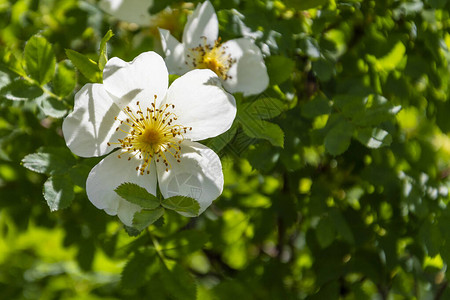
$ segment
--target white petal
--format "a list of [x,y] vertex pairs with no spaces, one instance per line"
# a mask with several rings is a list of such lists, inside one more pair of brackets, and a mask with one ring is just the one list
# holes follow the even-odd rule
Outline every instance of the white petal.
[[249,39],[242,38],[238,39],[232,40],[226,42],[222,46],[226,53],[230,54],[232,59],[237,60],[230,69],[227,74],[232,77],[224,81],[224,87],[232,93],[237,92],[243,92],[245,96],[263,92],[267,87],[269,83],[269,78],[262,54],[259,48]]
[[97,208],[105,210],[108,214],[113,215],[117,214],[123,223],[128,226],[132,226],[132,220],[134,213],[141,210],[140,206],[128,202],[119,196],[113,191],[121,184],[127,182],[138,184],[152,194],[156,196],[156,169],[154,164],[150,164],[150,174],[139,175],[135,168],[140,165],[140,161],[133,157],[129,162],[124,154],[120,159],[117,157],[120,152],[116,150],[101,161],[91,170],[86,183],[86,191],[89,199]]
[[207,147],[199,143],[185,140],[181,145],[181,158],[179,163],[171,156],[167,157],[172,167],[166,173],[165,169],[165,165],[161,163],[157,163],[157,169],[159,185],[163,197],[166,198],[178,195],[187,196],[196,199],[200,205],[200,213],[210,206],[212,202],[222,193],[224,181],[221,162],[216,153]]
[[166,66],[161,56],[152,51],[145,52],[136,57],[132,62],[126,62],[116,57],[112,58],[106,63],[103,74],[103,83],[107,91],[114,96],[113,100],[122,108],[129,104],[130,102],[139,100],[144,103],[152,103],[155,95],[157,95],[158,99],[162,99],[167,91],[168,81],[168,74]]
[[163,50],[165,54],[165,60],[169,73],[181,75],[185,73],[190,70],[190,69],[185,62],[185,48],[183,44],[179,42],[172,36],[168,30],[163,29],[159,29],[161,40]]
[[205,1],[203,4],[199,4],[195,10],[192,15],[190,15],[184,29],[182,41],[186,48],[192,48],[204,43],[204,38],[205,36],[207,44],[213,45],[218,37],[218,21],[217,16],[212,5],[209,1]]
[[234,97],[225,91],[221,86],[220,80],[214,72],[208,69],[197,69],[189,72],[175,80],[170,87],[162,104],[174,104],[175,108],[173,110],[177,117],[177,124],[187,127],[192,127],[192,130],[187,132],[183,137],[193,140],[201,140],[219,135],[230,128],[236,115],[236,105]]
[[151,22],[151,17],[148,11],[153,4],[153,0],[100,0],[99,7],[104,11],[120,20],[132,23],[135,23],[141,26],[149,26]]
[[119,122],[114,119],[120,114],[120,110],[105,90],[101,84],[86,84],[75,96],[74,110],[65,119],[62,126],[63,134],[67,145],[74,154],[83,157],[101,156],[111,151],[115,147],[106,144],[111,141],[116,141],[124,136],[124,132],[116,131]]

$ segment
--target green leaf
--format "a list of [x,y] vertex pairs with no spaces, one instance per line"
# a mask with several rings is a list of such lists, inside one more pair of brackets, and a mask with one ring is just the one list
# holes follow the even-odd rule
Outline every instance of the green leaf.
[[233,138],[236,134],[237,130],[237,122],[234,122],[232,126],[229,130],[222,134],[216,137],[210,139],[206,142],[206,146],[207,146],[213,150],[214,152],[218,152],[222,150]]
[[63,175],[49,177],[47,181],[44,183],[43,194],[46,201],[51,211],[55,211],[61,209],[67,208],[71,203],[74,198],[73,184],[69,176]]
[[160,245],[164,254],[169,257],[178,258],[189,254],[198,250],[202,248],[204,244],[208,241],[208,236],[205,232],[196,230],[183,230],[161,240]]
[[383,56],[383,57],[378,59],[373,56],[372,55],[368,56],[369,61],[373,62],[377,71],[386,71],[386,72],[394,70],[400,63],[405,57],[404,55],[406,51],[406,47],[404,45],[401,41],[398,41],[387,55]]
[[357,133],[356,138],[364,145],[369,148],[377,148],[390,145],[392,141],[392,136],[386,131],[382,129],[378,128],[365,128],[357,130]]
[[53,97],[52,97],[44,95],[36,99],[39,107],[46,116],[49,116],[55,118],[61,118],[66,115],[68,109],[65,103]]
[[107,43],[114,34],[110,28],[102,39],[100,45],[100,50],[98,62],[98,67],[100,71],[103,71],[105,65],[108,60],[107,51]]
[[314,98],[304,104],[301,112],[302,116],[313,119],[315,117],[331,113],[331,105],[329,99],[322,93],[318,93]]
[[130,202],[138,205],[144,208],[149,209],[154,209],[160,206],[160,202],[158,198],[150,193],[144,188],[136,184],[132,183],[123,183],[115,189],[115,192],[121,197]]
[[350,228],[347,221],[344,217],[342,213],[336,208],[330,210],[330,216],[333,221],[333,223],[337,233],[345,240],[350,244],[354,244],[355,243],[355,239],[353,233]]
[[284,143],[284,133],[280,127],[276,124],[265,121],[258,119],[247,119],[241,118],[241,122],[244,132],[248,137],[255,138],[265,139],[269,141],[272,145],[282,147],[283,149]]
[[271,98],[267,97],[268,98],[261,98],[249,104],[242,107],[241,110],[250,117],[261,119],[271,119],[277,116],[282,112],[284,107],[285,107],[284,103],[280,100],[275,98]]
[[151,275],[159,270],[160,265],[156,255],[156,251],[153,249],[147,249],[142,252],[135,252],[134,256],[128,261],[122,271],[121,276],[121,284],[124,288],[131,289],[135,289],[143,285],[148,279],[149,275]]
[[67,56],[72,62],[77,69],[91,82],[95,82],[100,83],[102,82],[102,74],[97,64],[86,56],[82,54],[70,49],[65,50]]
[[141,212],[137,212],[134,214],[133,221],[133,227],[141,231],[149,226],[155,222],[162,216],[164,215],[164,208],[160,207],[157,208],[153,210],[142,210]]
[[139,236],[142,231],[130,226],[124,226],[124,228],[127,233],[130,237],[134,237]]
[[353,125],[344,119],[340,119],[337,123],[326,135],[324,140],[324,144],[326,149],[330,154],[335,155],[339,155],[346,151],[350,144],[354,129]]
[[0,98],[4,98],[13,101],[23,101],[35,99],[43,95],[42,89],[34,85],[32,85],[23,79],[17,78],[11,82],[0,89]]
[[401,109],[401,105],[395,106],[392,103],[382,96],[378,95],[371,95],[366,98],[365,102],[367,103],[363,112],[357,113],[353,115],[353,119],[356,124],[363,126],[374,126],[378,125],[383,122],[392,119]]
[[192,198],[185,196],[175,196],[168,198],[164,199],[161,203],[162,206],[168,209],[188,214],[190,216],[197,216],[199,212],[200,208],[198,201]]
[[75,163],[75,159],[73,157],[66,149],[56,148],[45,148],[40,152],[27,155],[23,158],[22,162],[25,167],[35,172],[50,175],[61,175],[67,173],[72,165]]
[[34,79],[41,85],[45,84],[51,80],[54,73],[56,60],[55,56],[53,52],[52,46],[45,38],[41,36],[35,35],[30,38],[25,46],[24,55],[26,69],[29,75]]
[[327,81],[331,79],[334,74],[335,76],[336,70],[335,68],[336,64],[334,61],[320,57],[318,60],[312,62],[312,69],[317,77],[322,81]]
[[325,248],[332,244],[336,236],[336,231],[334,225],[332,221],[328,215],[327,215],[323,217],[322,217],[317,225],[315,233],[316,233],[316,237],[320,246],[323,248]]
[[72,93],[75,88],[76,84],[76,75],[75,70],[73,66],[68,59],[57,63],[56,71],[52,82],[53,84],[53,92],[59,96],[64,97]]
[[176,263],[171,270],[165,268],[161,268],[161,278],[164,283],[164,288],[168,294],[170,294],[174,299],[181,300],[196,300],[197,288],[196,283],[194,279],[187,270],[183,268],[180,264]]
[[289,79],[295,67],[295,62],[291,59],[285,56],[278,55],[280,56],[270,56],[266,59],[266,63],[267,71],[269,75],[271,85],[280,84]]

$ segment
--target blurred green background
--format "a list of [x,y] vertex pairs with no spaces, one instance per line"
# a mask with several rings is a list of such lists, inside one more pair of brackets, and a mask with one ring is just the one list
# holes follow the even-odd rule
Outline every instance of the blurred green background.
[[[61,130],[62,118],[72,109],[74,92],[93,79],[85,77],[66,56],[65,49],[71,49],[91,59],[96,69],[101,41],[110,28],[115,35],[108,41],[108,57],[118,56],[127,62],[146,50],[162,51],[156,27],[168,28],[180,40],[187,16],[199,2],[159,1],[149,9],[154,20],[146,27],[128,23],[102,12],[96,1],[58,0],[0,0],[0,299],[449,299],[450,218],[448,189],[450,185],[450,105],[449,96],[450,0],[363,0],[211,1],[219,17],[220,35],[223,41],[243,36],[253,38],[262,50],[270,78],[270,86],[262,95],[247,97],[237,94],[238,116],[232,129],[223,136],[204,142],[221,155],[226,185],[223,194],[199,218],[186,218],[169,211],[160,222],[137,236],[129,236],[118,219],[95,208],[85,196],[85,180],[89,171],[100,159],[80,159],[71,154],[65,145]],[[49,61],[50,74],[40,81],[26,70],[26,42],[34,37],[56,58]],[[23,167],[24,156],[43,152],[53,165],[34,172]],[[273,117],[265,132],[254,132],[248,114],[251,105],[259,118]],[[62,192],[64,203],[52,207],[50,193]],[[45,183],[60,180],[61,188],[58,192],[45,189]],[[275,109],[273,115],[259,111],[267,105]]]

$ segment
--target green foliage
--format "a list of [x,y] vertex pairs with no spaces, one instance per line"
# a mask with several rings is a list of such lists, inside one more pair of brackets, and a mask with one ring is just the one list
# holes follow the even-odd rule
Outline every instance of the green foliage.
[[136,184],[130,183],[123,183],[114,190],[120,196],[126,200],[130,202],[138,205],[146,209],[154,209],[160,206],[160,202],[158,198],[150,193],[145,189]]
[[44,197],[51,211],[55,211],[61,209],[69,207],[71,203],[74,198],[73,185],[69,176],[67,175],[60,176],[52,176],[44,183],[43,192]]
[[174,0],[154,1],[150,27],[138,27],[105,14],[96,1],[0,1],[0,160],[0,299],[261,299],[449,299],[450,225],[449,195],[450,127],[450,70],[450,0],[365,0],[210,1],[218,14],[221,42],[243,37],[253,40],[262,51],[271,83],[261,95],[245,96],[235,93],[238,112],[229,131],[201,142],[220,154],[225,181],[222,195],[201,215],[199,203],[194,198],[176,196],[164,199],[158,191],[156,196],[136,184],[126,183],[116,188],[118,196],[143,208],[133,216],[132,227],[123,226],[118,219],[93,205],[86,196],[86,180],[90,171],[102,158],[77,158],[67,147],[61,128],[64,117],[74,108],[74,95],[86,82],[102,83],[102,72],[109,56],[129,61],[144,51],[160,49],[157,27],[169,29],[180,41],[186,17],[200,1],[191,3]]
[[107,49],[107,43],[114,35],[114,34],[110,28],[102,39],[100,44],[100,48],[98,62],[98,67],[100,71],[103,71],[105,65],[108,60]]
[[38,36],[32,36],[28,41],[25,47],[24,54],[25,66],[28,74],[34,79],[41,85],[48,83],[52,79],[55,69],[56,59],[53,52],[52,46],[44,37]]
[[185,196],[175,196],[167,198],[166,198],[161,201],[161,204],[164,208],[184,213],[187,215],[192,216],[197,216],[199,212],[200,207],[198,201],[192,198]]
[[150,210],[143,210],[140,212],[135,213],[134,217],[133,218],[133,227],[140,231],[141,231],[149,226],[154,223],[164,215],[164,208],[160,207]]
[[[91,59],[84,55],[71,49],[66,49],[66,54],[73,64],[80,72],[84,76],[91,82],[102,82],[102,73],[100,72],[99,65]],[[105,56],[102,56],[102,60],[106,59]]]

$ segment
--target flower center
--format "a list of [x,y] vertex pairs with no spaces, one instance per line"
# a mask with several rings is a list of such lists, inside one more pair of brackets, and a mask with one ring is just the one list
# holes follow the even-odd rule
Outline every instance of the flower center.
[[142,175],[145,173],[150,174],[149,167],[152,159],[164,163],[167,172],[171,166],[166,156],[173,156],[178,163],[180,162],[181,144],[184,139],[184,134],[193,129],[190,127],[184,127],[180,125],[173,124],[178,118],[172,111],[176,106],[172,104],[167,104],[160,108],[156,108],[156,94],[155,99],[151,106],[143,110],[138,100],[135,106],[126,106],[123,110],[128,117],[124,120],[120,120],[120,124],[124,124],[129,130],[124,130],[123,127],[117,127],[116,131],[120,130],[128,134],[124,139],[118,139],[118,143],[108,143],[108,145],[115,144],[119,145],[122,149],[122,153],[117,156],[121,159],[123,154],[127,154],[129,162],[133,156],[142,161],[135,169]]
[[225,49],[220,42],[220,38],[216,40],[213,46],[206,43],[206,38],[203,38],[203,45],[201,44],[194,48],[188,49],[186,64],[199,69],[209,69],[215,72],[218,76],[224,80],[231,79],[231,76],[228,75],[228,71],[236,60],[231,58],[231,55],[226,53]]

